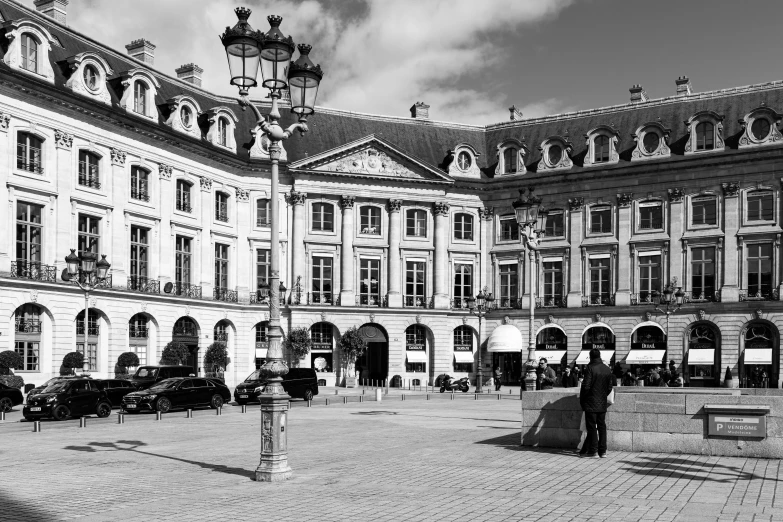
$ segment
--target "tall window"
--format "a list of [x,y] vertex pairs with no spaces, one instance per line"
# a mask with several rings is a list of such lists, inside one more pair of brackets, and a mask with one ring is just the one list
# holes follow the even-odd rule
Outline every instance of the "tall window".
[[376,306],[380,304],[380,260],[376,259],[369,259],[361,258],[360,263],[360,304],[365,305]]
[[265,348],[267,347],[266,343],[268,342],[268,328],[269,330],[268,322],[265,321],[257,324],[255,330],[255,336],[256,348]]
[[381,210],[379,207],[371,206],[362,206],[360,209],[360,230],[362,234],[381,235]]
[[21,38],[21,66],[26,70],[33,72],[38,72],[39,62],[39,55],[38,51],[39,47],[38,41],[31,35],[27,33],[24,33]]
[[140,313],[132,316],[128,323],[129,335],[129,351],[137,355],[139,362],[139,367],[147,364],[147,348],[149,336],[148,323],[148,319],[146,315]]
[[333,328],[330,323],[320,322],[311,326],[310,333],[312,343],[311,362],[311,366],[318,372],[329,372],[333,371]]
[[43,233],[42,220],[43,206],[18,201],[16,207],[16,251],[17,273],[28,274],[32,271],[36,271],[40,268],[42,249],[42,239]]
[[97,357],[100,331],[99,326],[98,310],[90,309],[89,311],[87,327],[87,346],[85,351],[84,337],[85,331],[84,310],[77,315],[76,322],[76,336],[77,342],[76,347],[76,351],[84,354],[84,359],[90,370],[97,370]]
[[455,264],[454,271],[454,308],[460,308],[467,307],[467,301],[468,297],[472,296],[473,292],[472,276],[473,266],[468,264]]
[[697,299],[701,299],[712,300],[714,295],[716,286],[715,273],[715,248],[710,247],[706,248],[691,248],[691,284],[692,298]]
[[257,289],[261,289],[262,285],[268,284],[271,264],[271,251],[267,249],[256,249],[256,271]]
[[774,212],[773,205],[774,199],[771,191],[755,191],[747,194],[747,208],[748,206],[747,217],[747,221],[754,221],[759,220],[770,221],[774,219]]
[[563,297],[563,280],[562,261],[543,262],[544,290],[544,306],[561,306]]
[[513,147],[509,147],[504,150],[503,155],[503,159],[504,173],[515,173],[519,170],[518,167],[518,160],[519,154],[518,149]]
[[97,155],[87,151],[79,151],[79,166],[78,183],[83,186],[99,189],[101,188],[99,174],[99,158]]
[[598,207],[590,209],[590,229],[591,233],[611,233],[612,229],[611,218],[611,211],[610,207]]
[[425,286],[425,263],[422,261],[406,261],[406,275],[405,298],[405,306],[426,306]]
[[692,217],[692,221],[693,225],[715,225],[717,222],[717,199],[713,196],[699,196],[691,199]]
[[314,203],[312,207],[313,211],[312,230],[315,231],[325,231],[332,232],[334,229],[334,214],[333,205],[328,203]]
[[518,264],[503,264],[499,266],[500,276],[500,306],[505,308],[517,306],[518,290]]
[[608,304],[610,297],[610,260],[608,257],[598,259],[592,258],[589,260],[590,280],[590,288],[591,292],[590,299],[591,304]]
[[147,282],[148,270],[148,229],[137,226],[131,226],[131,239],[130,248],[131,252],[130,259],[130,279],[129,284],[133,287],[130,289],[137,290],[143,287]]
[[714,150],[714,125],[709,122],[702,122],[696,125],[696,151],[710,150]]
[[191,201],[191,184],[184,180],[177,180],[176,185],[176,209],[185,212],[192,212]]
[[420,209],[410,209],[406,211],[406,236],[411,237],[426,237],[427,233],[427,211]]
[[175,280],[177,284],[177,294],[180,295],[184,292],[183,286],[191,284],[192,257],[191,239],[183,236],[176,236],[175,269]]
[[515,216],[504,216],[499,219],[500,231],[500,235],[499,239],[502,241],[519,241],[519,226]]
[[147,115],[147,109],[149,90],[146,84],[141,81],[134,81],[134,111],[140,114]]
[[31,304],[26,304],[16,309],[14,320],[15,330],[15,351],[22,358],[23,366],[17,370],[26,371],[38,371],[39,367],[39,359],[42,328],[41,317],[41,310],[37,305]]
[[595,138],[594,143],[594,163],[608,162],[610,158],[610,138],[604,135],[600,135]]
[[459,362],[466,360],[458,357],[460,355],[465,355],[472,358],[473,338],[473,329],[466,325],[461,325],[454,329],[453,336],[453,340],[455,355],[454,372],[471,372],[473,369],[473,364],[470,362]]
[[661,255],[651,255],[649,256],[639,256],[639,300],[648,302],[652,300],[652,295],[654,291],[660,291],[661,265]]
[[80,255],[86,252],[90,252],[98,254],[100,250],[100,237],[99,233],[100,227],[100,219],[86,214],[79,214],[78,221],[78,254]]
[[218,119],[218,125],[217,130],[218,128],[217,140],[219,145],[223,146],[227,146],[228,140],[227,138],[228,134],[228,121],[222,117]]
[[473,241],[473,216],[465,213],[456,213],[454,217],[454,240],[462,240]]
[[748,276],[748,295],[751,297],[760,297],[768,295],[772,288],[772,245],[767,242],[762,244],[748,244],[747,249]]
[[663,229],[663,219],[662,204],[659,202],[643,202],[639,204],[640,229]]
[[328,257],[312,256],[312,303],[330,304],[333,302],[332,297],[333,257]]
[[256,202],[256,227],[267,227],[271,225],[271,204],[270,200],[266,199],[258,199]]
[[215,218],[217,221],[226,222],[228,221],[228,195],[224,193],[220,192],[216,192],[215,197]]
[[131,191],[130,195],[132,199],[145,201],[149,201],[149,171],[143,168],[134,165],[131,169]]
[[225,244],[215,243],[215,286],[220,289],[228,289],[228,260],[229,252],[228,254],[229,247]]
[[215,342],[228,343],[228,323],[225,321],[219,321],[213,329],[213,338]]
[[43,141],[37,137],[31,134],[20,131],[17,135],[17,168],[25,171],[37,173],[43,173],[42,154],[42,147]]
[[[411,325],[406,330],[406,351],[411,352],[422,352],[426,351],[426,331],[424,327],[420,325]],[[412,357],[409,353],[406,362],[406,372],[426,372],[426,363],[417,359],[411,360]]]
[[560,237],[564,236],[564,215],[563,211],[551,211],[546,214],[545,237]]

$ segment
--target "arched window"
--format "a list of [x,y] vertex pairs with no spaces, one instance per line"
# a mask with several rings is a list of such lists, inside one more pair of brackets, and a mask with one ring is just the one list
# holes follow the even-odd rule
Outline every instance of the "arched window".
[[144,115],[147,115],[148,107],[149,87],[143,82],[138,80],[134,82],[134,101],[133,110],[137,113]]
[[15,345],[15,351],[23,359],[23,366],[17,370],[24,371],[39,371],[39,364],[42,328],[42,323],[41,319],[42,313],[41,309],[37,305],[31,304],[26,304],[16,309],[15,315]]
[[411,237],[426,237],[427,233],[427,211],[420,209],[410,209],[406,211],[406,236]]
[[608,162],[610,158],[610,140],[608,136],[600,135],[595,138],[594,143],[594,163]]
[[83,80],[85,85],[89,90],[94,91],[98,89],[98,83],[100,79],[100,74],[95,66],[91,64],[84,65],[83,74]]
[[180,112],[180,119],[182,124],[186,129],[190,129],[193,125],[194,117],[193,111],[189,105],[182,105]]
[[691,386],[710,386],[713,379],[715,379],[719,371],[716,367],[716,361],[718,366],[720,365],[720,356],[718,350],[718,337],[713,327],[702,323],[691,328],[688,337],[688,374]]
[[406,372],[426,372],[426,350],[427,338],[425,326],[417,325],[411,325],[406,330],[406,355],[407,353],[406,368]]
[[[648,345],[652,345],[656,343],[661,343],[665,342],[665,336],[663,331],[659,328],[655,326],[642,326],[635,331],[632,338],[632,344]],[[637,348],[647,348],[644,346],[638,346]]]
[[331,203],[315,202],[312,207],[312,231],[332,232],[334,229],[334,207]]
[[43,141],[36,136],[25,132],[19,132],[17,135],[17,168],[23,170],[40,174],[43,174],[42,151],[42,147]]
[[145,365],[147,360],[147,349],[149,336],[148,323],[148,317],[144,314],[140,313],[131,317],[128,324],[129,332],[129,348],[131,352],[136,353],[140,365]]
[[192,212],[191,201],[191,190],[192,186],[189,182],[179,179],[176,183],[176,210],[190,213]]
[[470,326],[462,325],[454,329],[453,335],[454,355],[454,372],[466,372],[468,373],[473,371],[473,357],[474,331]]
[[744,334],[744,349],[742,361],[741,378],[744,386],[758,388],[777,387],[778,373],[777,367],[779,356],[777,352],[777,331],[765,323],[759,322],[754,322],[747,327]]
[[454,240],[460,240],[473,241],[473,217],[471,214],[463,213],[456,213],[454,216]]
[[311,357],[311,367],[318,372],[333,372],[333,328],[330,323],[320,322],[311,326],[310,331],[312,344]]
[[198,338],[198,328],[194,321],[188,317],[181,317],[176,321],[172,331],[172,337],[185,337]]
[[215,326],[213,330],[213,338],[214,342],[220,342],[224,344],[228,342],[228,334],[229,326],[226,321],[219,321]]
[[714,150],[714,138],[715,140],[714,125],[710,122],[702,122],[696,125],[696,151],[710,150]]
[[228,122],[226,118],[221,117],[218,119],[217,136],[217,143],[222,146],[227,146],[228,140]]
[[89,366],[89,370],[97,370],[97,355],[99,347],[100,337],[100,322],[99,311],[94,309],[89,310],[87,325],[87,345],[85,350],[85,331],[84,310],[77,315],[76,322],[76,351],[84,354],[85,361]]
[[518,164],[519,150],[514,147],[507,147],[503,152],[503,173],[516,173],[518,170]]
[[583,343],[595,345],[605,345],[609,344],[613,345],[615,341],[614,335],[609,328],[597,326],[588,329],[585,333]]
[[98,155],[91,152],[83,150],[79,152],[79,168],[78,181],[79,185],[96,189],[101,189],[99,165],[100,158]]
[[24,33],[21,38],[21,66],[26,70],[37,73],[39,70],[39,43],[35,37],[28,33]]
[[147,169],[137,166],[133,166],[131,169],[131,189],[130,198],[142,201],[149,201],[150,198],[149,193],[149,172]]

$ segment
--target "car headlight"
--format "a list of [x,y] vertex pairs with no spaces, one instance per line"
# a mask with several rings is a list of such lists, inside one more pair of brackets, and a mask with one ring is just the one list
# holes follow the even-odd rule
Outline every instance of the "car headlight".
[[55,396],[51,396],[47,398],[46,402],[48,403],[52,403],[56,401],[57,399],[57,397]]
[[144,399],[151,400],[155,399],[157,396],[156,394],[152,394],[144,397]]
[[254,393],[258,394],[262,393],[262,392],[264,388],[263,386],[259,386],[254,389]]

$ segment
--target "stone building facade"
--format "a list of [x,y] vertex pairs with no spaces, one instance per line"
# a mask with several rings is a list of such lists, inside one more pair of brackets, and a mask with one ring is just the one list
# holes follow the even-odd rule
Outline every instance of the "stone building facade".
[[[202,68],[188,63],[171,76],[154,68],[155,45],[144,39],[132,42],[122,54],[68,28],[64,3],[38,1],[40,13],[8,0],[1,0],[3,63],[0,67],[0,157],[8,158],[0,173],[0,198],[8,201],[0,234],[0,349],[18,350],[26,364],[18,373],[37,384],[58,373],[65,353],[85,350],[95,375],[112,376],[120,353],[133,350],[147,364],[156,363],[165,344],[175,339],[191,347],[193,370],[203,372],[203,352],[213,342],[226,342],[232,360],[224,375],[230,385],[243,378],[264,359],[268,305],[258,291],[269,271],[270,219],[280,219],[284,332],[306,326],[315,342],[313,353],[295,364],[316,367],[326,384],[342,384],[347,370],[335,343],[346,328],[359,327],[370,348],[358,367],[362,378],[431,382],[443,373],[474,378],[479,364],[485,376],[499,365],[507,382],[517,382],[529,333],[527,319],[533,286],[537,345],[556,367],[580,363],[585,349],[599,345],[611,363],[659,365],[673,359],[691,386],[717,386],[727,367],[746,383],[762,368],[771,387],[780,383],[780,208],[782,82],[695,94],[687,78],[678,78],[674,96],[649,100],[640,86],[632,86],[630,104],[526,120],[513,106],[510,121],[481,127],[433,121],[425,103],[415,103],[408,119],[321,109],[310,119],[310,133],[285,142],[281,175],[280,216],[269,216],[270,167],[267,145],[249,111],[201,88]],[[69,249],[102,253],[111,264],[111,277],[89,296],[88,345],[84,345],[84,292],[61,277]],[[511,207],[520,189],[534,187],[547,209],[546,238],[537,252],[526,252]],[[668,319],[654,309],[649,297],[675,278],[686,294],[685,305]],[[482,322],[468,311],[466,299],[486,287],[495,297],[493,309]],[[519,336],[504,337],[508,324]]]

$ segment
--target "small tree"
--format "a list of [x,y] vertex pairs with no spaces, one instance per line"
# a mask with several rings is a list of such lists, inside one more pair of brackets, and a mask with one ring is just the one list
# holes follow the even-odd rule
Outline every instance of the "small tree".
[[127,376],[129,374],[128,369],[130,367],[136,367],[140,364],[137,354],[133,352],[124,352],[118,357],[116,376],[119,377]]
[[221,342],[217,342],[210,345],[207,349],[204,356],[204,365],[213,373],[217,374],[221,371],[225,371],[227,364],[229,364],[230,360],[227,349],[226,344]]
[[350,374],[355,364],[356,360],[364,354],[367,348],[367,344],[363,337],[359,334],[359,330],[355,327],[351,327],[344,332],[338,342],[338,347],[344,358],[348,364],[348,373]]
[[303,358],[311,351],[312,343],[308,329],[303,327],[299,327],[297,328],[292,328],[285,342],[287,347],[293,358],[293,362],[296,363]]
[[84,365],[84,354],[81,352],[71,352],[66,354],[63,360],[61,371],[61,375],[74,375],[76,369],[82,369]]
[[182,365],[186,362],[190,352],[186,345],[177,341],[172,341],[167,344],[162,353],[160,361],[161,364]]
[[724,380],[728,381],[733,380],[732,371],[731,373],[730,367],[727,366]]
[[11,371],[13,369],[18,369],[23,367],[24,363],[23,358],[16,352],[11,350],[0,352],[0,375],[14,375]]

